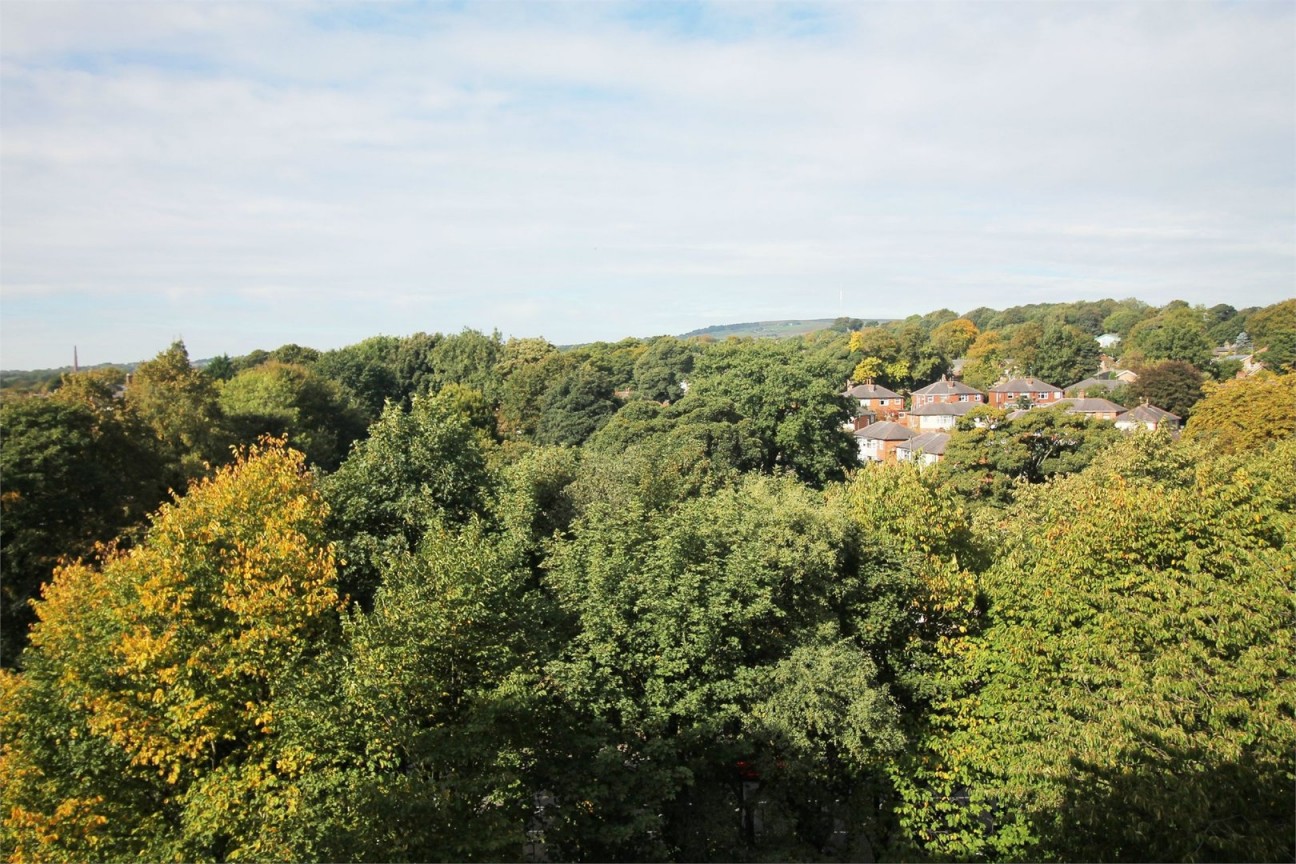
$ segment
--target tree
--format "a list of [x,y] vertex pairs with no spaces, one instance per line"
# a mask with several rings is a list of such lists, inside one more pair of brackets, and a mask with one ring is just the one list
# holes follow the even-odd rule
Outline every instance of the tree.
[[495,372],[503,343],[498,332],[488,336],[476,330],[466,329],[460,333],[439,337],[426,353],[427,373],[423,378],[415,377],[415,388],[409,392],[416,394],[435,392],[449,384],[460,384],[478,390],[492,403],[498,399],[498,382]]
[[3,765],[3,844],[16,858],[41,860],[133,857],[156,859],[296,859],[274,827],[292,811],[304,755],[286,746],[277,729],[281,699],[311,665],[320,648],[336,638],[338,605],[333,558],[323,534],[325,508],[298,454],[273,442],[249,449],[211,479],[197,482],[185,497],[159,511],[142,546],[107,555],[101,567],[78,563],[61,569],[44,595],[24,674],[6,680]]
[[1296,744],[1296,675],[1289,640],[1293,592],[1290,538],[1296,535],[1296,448],[1290,440],[1267,452],[1216,462],[1201,451],[1176,448],[1166,436],[1138,436],[1112,448],[1081,474],[1025,491],[990,539],[1000,553],[981,581],[989,606],[981,629],[952,660],[953,677],[967,689],[938,710],[901,779],[903,820],[928,855],[941,859],[1056,860],[1284,860],[1290,854],[1294,806],[1290,756]]
[[1128,395],[1132,404],[1145,400],[1155,406],[1171,412],[1186,420],[1203,396],[1202,384],[1205,379],[1203,375],[1196,367],[1182,361],[1164,361],[1139,369],[1139,378],[1128,386]]
[[1107,332],[1115,333],[1124,340],[1135,326],[1150,315],[1155,314],[1155,310],[1140,301],[1127,300],[1122,302],[1121,307],[1109,314],[1103,321],[1103,329]]
[[1278,372],[1296,372],[1296,299],[1281,302],[1257,311],[1246,320],[1258,357],[1268,369]]
[[165,496],[163,465],[147,430],[135,427],[112,414],[97,414],[91,405],[74,398],[79,391],[98,399],[94,384],[101,376],[91,375],[88,384],[71,375],[57,398],[5,400],[0,406],[0,473],[5,487],[0,499],[0,535],[3,554],[0,558],[0,657],[5,665],[14,665],[25,642],[28,625],[34,620],[29,605],[62,558],[73,560],[93,554],[97,544],[110,542],[139,522]]
[[1185,430],[1185,436],[1206,442],[1225,452],[1239,452],[1263,447],[1267,442],[1289,438],[1296,434],[1296,372],[1280,376],[1262,375],[1220,383],[1208,382],[1202,386],[1206,396],[1195,408]]
[[979,336],[980,332],[975,324],[965,318],[959,318],[940,325],[931,333],[931,343],[936,350],[944,356],[952,358],[962,357]]
[[398,351],[403,350],[405,343],[395,337],[375,336],[356,344],[324,353],[313,367],[317,373],[338,382],[353,396],[369,421],[378,419],[387,401],[404,402],[411,391],[404,380],[397,374]]
[[228,437],[223,427],[223,418],[214,381],[192,367],[184,343],[177,341],[153,359],[140,364],[131,377],[125,392],[125,406],[150,427],[172,466],[171,483],[178,488],[184,483],[205,474],[208,463],[224,461]]
[[[551,603],[529,566],[532,538],[517,523],[496,534],[475,520],[457,531],[441,525],[430,526],[419,549],[388,559],[372,610],[348,621],[346,674],[338,714],[339,739],[323,743],[331,752],[325,774],[332,788],[358,790],[347,824],[347,846],[323,849],[325,860],[340,860],[343,852],[355,860],[507,860],[518,859],[533,806],[530,774],[538,746],[545,743],[540,667],[555,651]],[[333,821],[336,796],[327,796],[316,810],[319,822]]]
[[1043,328],[1037,322],[1029,321],[1013,327],[1004,346],[1004,359],[1010,362],[1013,367],[1023,373],[1034,367],[1039,348],[1039,344],[1044,334]]
[[1171,303],[1155,316],[1144,320],[1134,326],[1125,342],[1149,361],[1162,360],[1176,360],[1189,363],[1203,369],[1210,360],[1212,346],[1207,336],[1201,314],[1187,306]]
[[62,375],[59,388],[51,394],[51,399],[70,404],[80,404],[88,408],[102,419],[120,413],[121,405],[118,398],[127,378],[126,373],[114,367],[108,367],[79,373]]
[[500,379],[500,394],[498,425],[501,438],[532,437],[538,425],[544,393],[570,369],[570,362],[550,343],[542,338],[522,339],[512,338],[504,344],[495,372]]
[[1098,344],[1093,337],[1079,328],[1063,324],[1052,324],[1040,336],[1036,356],[1028,368],[1029,373],[1050,382],[1057,382],[1064,387],[1081,380],[1098,371],[1100,353]]
[[573,371],[552,386],[544,396],[536,429],[536,441],[545,444],[579,445],[605,423],[616,411],[618,407],[612,396],[612,386],[606,375],[587,366]]
[[[841,856],[855,858],[883,845],[886,820],[874,804],[889,761],[902,743],[893,680],[911,624],[912,575],[900,557],[790,478],[748,478],[739,488],[687,501],[675,510],[655,513],[636,507],[594,507],[555,545],[547,567],[549,585],[574,628],[561,656],[546,669],[568,718],[552,754],[537,765],[536,784],[554,792],[560,804],[545,837],[564,858],[651,859],[822,858],[832,847],[834,818],[849,826]],[[760,773],[766,830],[759,838],[745,833],[731,815],[743,807],[740,761]]]
[[336,468],[346,454],[352,442],[363,436],[366,425],[365,418],[339,384],[302,366],[271,361],[241,372],[221,386],[219,401],[229,426],[241,441],[251,442],[264,435],[286,435],[292,445],[302,450],[311,462],[327,469]]
[[634,386],[634,369],[648,347],[639,339],[629,337],[615,343],[599,342],[589,343],[570,350],[574,363],[584,366],[604,376],[614,390],[627,389]]
[[656,401],[675,401],[682,397],[684,391],[681,385],[693,368],[694,351],[688,344],[671,337],[660,337],[651,344],[637,360],[634,369],[634,384],[637,395]]
[[202,369],[203,374],[216,381],[228,381],[237,373],[233,361],[226,352],[210,360]]
[[745,342],[713,347],[699,358],[692,377],[689,394],[680,402],[681,406],[696,398],[729,400],[742,418],[748,419],[750,432],[761,442],[762,456],[757,467],[765,473],[788,468],[808,483],[820,485],[843,476],[845,471],[858,463],[854,440],[842,428],[850,415],[847,401],[841,396],[832,369],[811,363],[794,342]]
[[972,412],[952,436],[938,470],[939,478],[968,499],[990,503],[1009,503],[1020,485],[1041,483],[1053,477],[1082,470],[1103,449],[1122,436],[1111,424],[1068,413],[1063,407],[1031,409],[1015,420],[1000,419],[994,411]]
[[379,584],[384,561],[397,554],[418,549],[428,528],[438,523],[461,524],[483,508],[489,485],[483,436],[449,400],[416,396],[408,412],[392,402],[371,429],[369,437],[357,444],[336,472],[324,478],[321,488],[331,510],[329,521],[331,536],[337,538],[342,566],[340,581],[342,591],[367,605]]

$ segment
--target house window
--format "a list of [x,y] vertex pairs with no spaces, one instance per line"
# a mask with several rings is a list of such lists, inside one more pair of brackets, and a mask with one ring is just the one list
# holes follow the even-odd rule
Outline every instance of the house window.
[[1041,392],[1037,394],[1039,400],[1045,400],[1049,398],[1049,394],[1046,392]]
[[969,397],[965,394],[961,394],[959,397],[959,401],[962,402],[967,402]]

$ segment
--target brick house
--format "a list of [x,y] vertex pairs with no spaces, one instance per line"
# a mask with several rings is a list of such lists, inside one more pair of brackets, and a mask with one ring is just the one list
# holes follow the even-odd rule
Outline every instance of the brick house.
[[916,436],[908,441],[899,443],[895,449],[897,461],[920,461],[925,465],[935,464],[942,458],[951,436],[947,433],[941,432],[928,432]]
[[952,381],[945,375],[941,379],[912,393],[911,407],[916,408],[923,405],[938,404],[963,403],[985,404],[985,394],[959,381]]
[[1027,376],[1010,379],[991,388],[989,393],[990,403],[997,408],[1010,408],[1016,405],[1018,401],[1024,397],[1035,406],[1050,406],[1065,396],[1060,388],[1036,378]]
[[937,402],[931,404],[915,405],[905,416],[904,421],[910,428],[918,432],[947,431],[954,429],[959,419],[977,407],[982,407],[985,403],[977,402]]
[[872,461],[876,462],[895,461],[895,450],[898,445],[915,437],[915,433],[909,428],[898,423],[887,421],[879,421],[854,433],[857,441],[860,461]]
[[857,415],[869,413],[880,419],[892,419],[904,410],[904,398],[893,391],[869,381],[852,386],[848,379],[844,395],[852,401]]

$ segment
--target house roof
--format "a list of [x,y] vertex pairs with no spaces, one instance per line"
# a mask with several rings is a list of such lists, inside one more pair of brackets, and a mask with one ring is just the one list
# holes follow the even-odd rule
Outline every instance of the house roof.
[[1060,388],[1036,378],[1030,376],[1014,378],[990,388],[990,392],[1005,393],[1020,393],[1031,392],[1062,391]]
[[932,455],[939,456],[943,455],[951,436],[947,433],[939,432],[928,432],[917,436],[905,443],[897,446],[897,449],[902,449],[911,452],[921,452]]
[[952,381],[943,375],[941,379],[913,392],[913,397],[931,395],[935,396],[954,395],[984,395],[979,391],[959,381]]
[[865,383],[852,386],[847,389],[845,395],[857,399],[885,398],[889,399],[894,398],[898,399],[901,398],[898,394],[884,387],[871,383]]
[[908,440],[914,437],[915,433],[907,427],[891,421],[879,421],[853,433],[858,438],[866,438],[887,441]]
[[1125,411],[1123,407],[1109,400],[1101,398],[1069,398],[1058,400],[1057,405],[1066,406],[1069,412],[1085,414],[1096,413],[1110,413],[1119,414]]
[[926,404],[912,408],[907,412],[911,416],[963,416],[975,408],[986,407],[985,403],[970,402],[940,403]]
[[1148,404],[1142,404],[1120,415],[1117,419],[1149,423],[1154,423],[1158,424],[1167,420],[1179,421],[1181,418],[1174,414],[1158,407]]

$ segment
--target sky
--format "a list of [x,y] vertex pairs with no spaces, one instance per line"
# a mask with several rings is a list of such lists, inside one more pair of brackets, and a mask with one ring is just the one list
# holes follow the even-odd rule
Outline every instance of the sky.
[[1110,297],[1262,306],[1296,295],[1296,4],[1256,2],[555,3],[39,2],[0,2],[0,368],[17,369],[82,364],[146,359],[181,337],[195,359],[295,343],[328,350],[375,335],[477,329],[565,344],[689,331],[707,325],[782,318],[873,317]]

